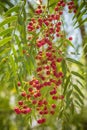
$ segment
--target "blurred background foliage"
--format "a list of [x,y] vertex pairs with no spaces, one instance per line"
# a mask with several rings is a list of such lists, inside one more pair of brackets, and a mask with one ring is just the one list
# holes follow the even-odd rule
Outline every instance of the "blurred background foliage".
[[[32,73],[35,68],[34,65],[35,67],[34,57],[36,53],[36,50],[31,48],[30,50],[28,49],[26,45],[28,41],[27,40],[27,34],[26,27],[31,17],[33,17],[33,13],[39,2],[39,0],[4,0],[0,0],[0,130],[52,130],[87,130],[87,96],[86,92],[87,88],[87,1],[85,0],[74,0],[75,3],[77,8],[77,12],[75,16],[72,14],[64,14],[64,24],[67,35],[67,36],[72,35],[73,39],[74,37],[73,43],[75,47],[74,51],[71,47],[67,48],[66,55],[69,57],[79,61],[84,64],[84,67],[79,67],[79,62],[73,61],[75,60],[68,59],[68,63],[70,69],[71,67],[73,72],[74,68],[81,72],[83,78],[83,74],[86,81],[82,81],[82,85],[80,81],[79,84],[83,87],[81,88],[84,93],[85,98],[84,99],[84,105],[81,105],[81,109],[79,110],[77,109],[71,116],[67,114],[67,122],[63,117],[63,121],[59,120],[57,122],[53,122],[53,124],[49,126],[38,126],[33,120],[32,126],[30,125],[30,121],[29,117],[25,117],[20,115],[16,115],[13,110],[16,103],[16,99],[19,92],[17,87],[17,83],[19,80],[22,81],[22,79],[26,79],[25,75],[29,74],[33,74]],[[50,12],[52,12],[53,8],[58,1],[59,0],[43,0],[44,5],[48,4],[50,8]],[[27,55],[23,55],[23,50],[27,50]],[[28,57],[30,56],[31,58]]]

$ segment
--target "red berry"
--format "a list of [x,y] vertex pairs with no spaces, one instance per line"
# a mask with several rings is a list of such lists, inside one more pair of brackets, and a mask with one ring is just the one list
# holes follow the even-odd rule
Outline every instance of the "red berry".
[[18,103],[20,106],[23,105],[23,101],[19,101]]
[[52,108],[56,108],[56,105],[54,104],[52,104]]
[[23,52],[24,55],[26,52],[26,50],[21,51]]
[[44,105],[47,105],[48,103],[45,99],[43,102]]
[[42,67],[38,67],[37,69],[37,73],[38,72],[42,70]]
[[26,97],[26,92],[22,92],[21,95],[21,96]]
[[44,114],[43,111],[40,111],[39,114],[42,115]]
[[36,104],[37,102],[38,101],[34,100],[33,99],[32,104]]
[[72,6],[68,6],[68,9],[71,10],[72,8]]
[[73,38],[71,37],[69,37],[69,40],[73,40]]
[[26,108],[26,113],[30,113],[31,112],[31,108]]
[[39,4],[38,8],[41,9],[41,6]]
[[21,83],[19,82],[16,84],[19,86],[21,86]]
[[16,114],[20,114],[21,112],[21,110],[20,109],[16,107],[14,110],[16,113]]
[[46,119],[44,118],[37,120],[37,123],[40,124],[47,122],[46,121]]
[[38,102],[38,107],[41,107],[43,104],[43,102],[41,101]]
[[28,91],[31,92],[34,90],[31,88],[29,88]]
[[60,99],[64,99],[64,95],[61,95],[57,98]]
[[47,71],[46,74],[49,75],[50,75],[50,71]]
[[57,7],[55,7],[55,11],[58,11],[59,8]]
[[50,114],[54,115],[55,111],[53,109],[52,111],[51,109]]
[[46,121],[46,119],[44,118],[42,118],[42,122],[45,123]]
[[66,4],[64,3],[62,3],[62,7],[65,7]]
[[42,120],[40,119],[36,121],[38,122],[36,123],[41,124],[42,122]]
[[64,13],[61,11],[58,13],[61,15]]
[[58,22],[59,27],[62,23],[60,22]]
[[73,12],[76,13],[77,11],[75,8]]
[[63,72],[59,72],[58,75],[59,73],[59,77],[63,77]]
[[45,69],[48,69],[46,70],[50,69],[50,66],[46,65],[48,66],[45,66]]
[[54,100],[57,100],[58,98],[58,96],[52,96],[53,101]]
[[61,6],[61,3],[59,1],[57,5],[60,6]]
[[22,113],[26,114],[31,112],[31,108],[25,108],[21,110]]
[[64,59],[61,57],[57,59],[57,62],[60,62]]
[[45,115],[48,114],[48,110],[44,110],[44,113]]
[[27,98],[28,100],[31,96],[29,93],[27,96]]

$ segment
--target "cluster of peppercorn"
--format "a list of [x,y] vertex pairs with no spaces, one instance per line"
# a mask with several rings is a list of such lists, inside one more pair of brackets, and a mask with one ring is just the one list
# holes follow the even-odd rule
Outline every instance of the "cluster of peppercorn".
[[[48,116],[53,115],[56,113],[58,113],[58,108],[61,101],[63,102],[64,98],[64,95],[62,95],[62,82],[64,75],[61,68],[61,64],[63,60],[62,49],[58,48],[58,45],[60,45],[56,42],[61,42],[64,37],[65,37],[62,27],[61,17],[63,14],[63,10],[66,5],[68,5],[69,10],[73,9],[74,7],[74,13],[75,11],[75,7],[73,1],[67,3],[62,0],[60,0],[54,9],[54,14],[51,14],[47,13],[46,7],[41,5],[39,5],[35,12],[35,14],[37,17],[31,19],[31,20],[28,25],[27,29],[30,34],[29,39],[31,43],[32,39],[34,36],[31,37],[32,32],[34,32],[34,34],[38,34],[39,33],[38,37],[36,38],[35,45],[38,51],[36,57],[35,56],[37,66],[36,71],[36,73],[37,77],[32,77],[34,78],[30,81],[29,82],[27,90],[22,91],[21,95],[23,99],[18,102],[18,107],[15,108],[15,112],[18,114],[28,114],[32,113],[33,110],[37,111],[37,118],[38,116],[37,122],[40,124],[42,124],[46,122]],[[21,87],[21,83],[19,81],[17,85]],[[69,37],[69,40],[72,40],[72,37]]]

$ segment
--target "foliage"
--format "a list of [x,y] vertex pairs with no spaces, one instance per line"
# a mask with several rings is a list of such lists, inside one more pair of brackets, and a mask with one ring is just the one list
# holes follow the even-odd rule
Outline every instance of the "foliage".
[[[50,87],[44,87],[40,90],[42,95],[46,100],[49,104],[49,108],[50,110],[50,105],[55,104],[56,106],[55,114],[51,116],[50,115],[44,116],[47,121],[46,123],[39,125],[35,122],[36,126],[35,128],[32,125],[34,121],[39,119],[39,117],[42,118],[43,116],[38,116],[38,112],[36,112],[37,106],[34,105],[28,100],[20,95],[24,92],[28,93],[28,89],[32,87],[28,84],[32,81],[33,76],[41,82],[40,77],[39,79],[37,73],[38,66],[36,56],[39,56],[39,53],[42,49],[44,52],[43,57],[40,62],[41,66],[44,66],[43,60],[46,60],[47,46],[43,47],[43,45],[38,47],[38,39],[42,40],[45,36],[46,30],[50,25],[42,24],[38,31],[35,27],[35,30],[29,30],[29,24],[34,17],[37,23],[39,18],[47,18],[49,14],[55,14],[54,9],[59,0],[54,1],[52,0],[47,0],[45,9],[43,5],[44,11],[38,15],[38,10],[36,15],[34,12],[40,6],[35,1],[35,6],[28,1],[20,1],[15,5],[11,2],[8,1],[4,2],[1,1],[0,4],[2,12],[1,14],[0,31],[0,88],[0,103],[3,99],[3,102],[0,107],[0,111],[1,115],[0,119],[1,125],[0,129],[15,129],[13,130],[24,128],[24,129],[49,129],[49,127],[53,129],[65,129],[63,130],[69,129],[73,129],[72,124],[79,129],[84,128],[79,126],[79,122],[82,123],[82,121],[74,122],[74,119],[81,115],[75,113],[80,112],[84,104],[85,79],[86,75],[85,69],[85,65],[83,60],[75,59],[68,55],[67,56],[68,51],[72,51],[68,48],[71,47],[75,49],[75,47],[72,42],[72,37],[66,38],[66,30],[64,29],[64,20],[62,14],[58,20],[59,23],[60,21],[63,25],[61,25],[62,30],[59,30],[60,36],[53,41],[51,33],[53,32],[48,33],[51,41],[54,42],[53,49],[56,50],[55,55],[58,59],[57,68],[58,72],[62,72],[62,76],[60,76],[62,83],[58,86],[61,89],[56,89],[60,100],[56,101],[52,101],[50,95],[49,97],[49,92],[54,88],[54,84]],[[73,17],[74,27],[79,28],[84,25],[84,22],[87,22],[87,18],[85,17],[87,10],[86,2],[84,1],[78,3],[76,0],[74,0],[74,7],[70,9],[70,2],[68,2],[69,13],[75,13]],[[17,108],[15,109],[17,114],[20,115],[15,115],[14,111],[15,101],[19,99],[19,100],[27,103],[29,109],[28,114],[23,114],[18,113]],[[3,113],[6,113],[6,119],[5,121]],[[13,104],[9,102],[14,98]],[[54,25],[58,21],[53,20]],[[60,7],[60,13],[63,9],[62,7]],[[83,52],[86,45],[86,43],[83,47]],[[57,123],[62,125],[57,127]],[[54,78],[53,73],[50,77]],[[37,97],[37,101],[42,99],[42,96],[39,100]],[[32,95],[30,100],[34,97]],[[8,125],[5,124],[9,121]],[[85,56],[83,56],[83,57],[85,61]],[[17,122],[17,127],[15,126]],[[77,10],[74,8],[77,7]],[[33,92],[30,94],[33,95]],[[8,9],[7,7],[8,4]],[[12,120],[13,117],[13,122]]]

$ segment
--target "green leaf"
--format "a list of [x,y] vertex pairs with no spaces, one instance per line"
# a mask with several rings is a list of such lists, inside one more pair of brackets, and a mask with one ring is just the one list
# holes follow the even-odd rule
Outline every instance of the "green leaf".
[[83,49],[84,51],[87,47],[87,43],[85,43],[83,47]]
[[66,108],[68,108],[71,104],[73,100],[71,96],[73,91],[73,89],[72,89],[68,91],[67,90],[66,97],[66,101],[65,99],[66,103]]
[[0,27],[2,27],[4,25],[14,21],[17,20],[17,16],[10,16],[12,17],[8,17],[0,23]]
[[0,2],[0,6],[4,8],[4,11],[7,11],[8,9],[8,8],[4,6],[6,5],[2,2]]
[[66,58],[66,60],[76,64],[82,66],[84,65],[80,62],[74,59],[70,58]]
[[70,99],[66,99],[66,109],[70,106],[72,102],[72,98],[68,98]]
[[72,89],[68,91],[66,97],[68,99],[69,99],[73,91]]
[[11,66],[12,73],[13,77],[17,78],[16,77],[17,71],[17,63],[15,61],[13,56],[11,55],[10,54],[9,58]]
[[15,6],[11,8],[6,12],[4,16],[6,16],[10,14],[19,10],[19,6],[17,6],[19,5]]
[[78,93],[74,92],[74,95],[78,101],[82,104],[84,104],[83,101],[83,100],[79,95]]
[[82,103],[79,103],[76,99],[75,102],[80,108],[82,107]]
[[80,95],[84,98],[84,95],[83,94],[77,85],[73,84],[73,86],[75,89],[79,94]]
[[77,11],[73,18],[74,20],[75,16],[77,18],[78,17],[81,10],[81,8],[82,10],[84,6],[84,2],[82,2]]
[[84,9],[80,14],[77,19],[79,21],[80,21],[83,15],[86,14],[87,10],[87,9]]
[[70,82],[70,77],[72,76],[69,75],[66,80],[65,86],[64,87],[64,91],[63,93],[64,95]]
[[0,47],[4,45],[10,41],[11,41],[12,37],[10,36],[5,38],[1,40],[0,41]]
[[29,9],[33,12],[35,11],[33,6],[32,5],[30,1],[28,1],[28,5]]
[[65,39],[64,41],[74,48],[74,45],[69,41],[71,40]]
[[5,48],[1,51],[0,52],[0,56],[4,55],[10,51],[10,48]]
[[15,27],[11,27],[7,29],[0,32],[0,36],[4,36],[7,35],[7,34],[12,32],[14,28]]
[[62,70],[64,74],[65,75],[66,75],[67,69],[67,65],[64,59],[62,62]]
[[84,86],[78,79],[77,81],[79,84],[80,85],[84,88]]
[[78,77],[83,80],[84,80],[84,78],[81,74],[77,73],[79,72],[71,71],[72,74]]
[[9,5],[10,8],[14,6],[15,5],[11,2],[7,0],[5,1],[7,5]]
[[[64,113],[64,117],[68,123],[70,120],[70,114],[68,113]],[[69,128],[65,128],[68,129],[69,130]],[[66,126],[65,125],[65,127],[66,127]]]
[[85,18],[79,25],[75,27],[75,29],[81,26],[86,22],[87,22],[87,18]]
[[53,3],[48,6],[48,7],[52,7],[52,6],[56,5],[57,2],[53,2]]

